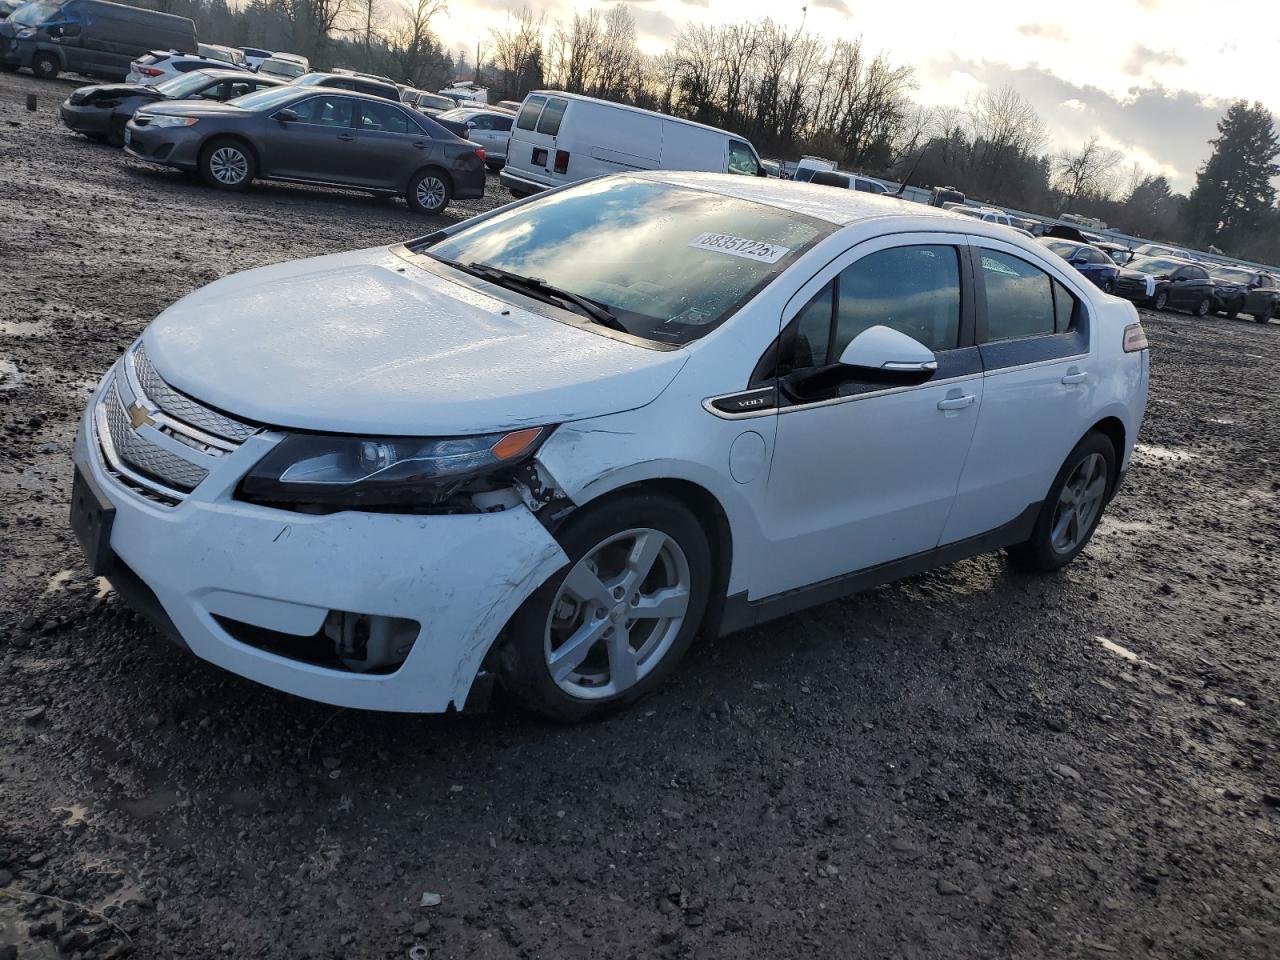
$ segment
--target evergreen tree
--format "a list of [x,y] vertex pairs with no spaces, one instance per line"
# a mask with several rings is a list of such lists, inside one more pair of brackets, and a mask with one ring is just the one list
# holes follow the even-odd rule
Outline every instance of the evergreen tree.
[[1194,240],[1201,244],[1232,244],[1258,228],[1275,203],[1276,191],[1270,180],[1280,174],[1280,166],[1273,161],[1280,152],[1280,142],[1270,113],[1259,101],[1253,104],[1241,100],[1232,104],[1224,118],[1217,125],[1219,136],[1210,142],[1213,147],[1211,156],[1198,173],[1195,187],[1190,196],[1187,211]]

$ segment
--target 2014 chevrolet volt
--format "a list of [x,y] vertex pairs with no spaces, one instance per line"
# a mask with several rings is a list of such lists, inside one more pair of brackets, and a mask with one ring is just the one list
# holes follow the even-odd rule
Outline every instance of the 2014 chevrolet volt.
[[1002,546],[1016,563],[1052,571],[1084,548],[1127,468],[1145,408],[1149,371],[1147,343],[1133,306],[1100,291],[1048,250],[1008,229],[895,199],[761,178],[660,172],[609,177],[547,192],[408,243],[275,265],[220,279],[166,309],[106,374],[86,410],[76,444],[72,524],[92,564],[126,599],[201,658],[273,687],[333,704],[384,710],[441,711],[475,702],[497,681],[531,708],[559,718],[579,719],[631,702],[666,679],[698,633],[723,634],[874,584]]

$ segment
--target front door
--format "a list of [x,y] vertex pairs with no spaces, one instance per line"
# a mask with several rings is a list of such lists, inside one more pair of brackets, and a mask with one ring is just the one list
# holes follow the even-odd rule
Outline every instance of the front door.
[[[960,240],[952,234],[918,234],[882,238],[861,244],[819,273],[790,302],[778,348],[779,416],[763,523],[771,548],[772,577],[763,594],[775,594],[929,550],[937,545],[950,512],[982,402],[982,380],[976,347],[972,346],[972,313]],[[939,367],[930,380],[915,386],[895,386],[849,379],[809,389],[804,377],[825,367],[842,374],[835,362],[854,336],[875,324],[903,331],[934,351]]]
[[266,175],[339,183],[348,183],[357,181],[360,162],[354,126],[355,100],[340,92],[323,92],[289,106],[297,115],[298,119],[282,122],[278,133],[266,139],[269,146],[265,161]]
[[984,374],[981,413],[952,514],[941,542],[950,543],[987,533],[1026,515],[1044,499],[1056,474],[1070,451],[1089,429],[1100,372],[1093,369],[1090,353],[1090,319],[1083,299],[1050,273],[1047,257],[1032,263],[1033,253],[988,238],[972,238],[975,266],[978,340]]

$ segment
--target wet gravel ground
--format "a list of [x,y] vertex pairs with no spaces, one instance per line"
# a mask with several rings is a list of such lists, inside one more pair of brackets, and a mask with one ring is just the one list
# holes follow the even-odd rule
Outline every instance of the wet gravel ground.
[[[1263,957],[1280,955],[1280,704],[1277,700],[1280,326],[1144,313],[1153,348],[1153,397],[1133,472],[1090,547],[1066,572],[1041,578],[1012,571],[1000,555],[984,556],[697,648],[668,689],[614,720],[573,729],[548,725],[500,702],[487,715],[410,717],[333,710],[239,680],[169,646],[88,576],[65,522],[73,428],[93,382],[159,309],[189,291],[235,269],[406,238],[433,226],[400,203],[290,186],[260,186],[241,196],[218,194],[68,133],[55,115],[68,86],[3,74],[0,90],[0,564],[0,958],[149,957],[359,958],[416,957],[939,957]],[[36,114],[21,107],[27,91],[41,97]],[[483,207],[458,203],[451,218]]]

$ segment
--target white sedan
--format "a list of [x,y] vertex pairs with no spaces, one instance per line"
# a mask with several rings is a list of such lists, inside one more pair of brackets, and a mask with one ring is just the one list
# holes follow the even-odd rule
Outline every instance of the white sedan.
[[603,178],[540,194],[408,243],[277,265],[220,279],[165,310],[104,377],[87,408],[76,443],[72,524],[93,568],[173,638],[223,668],[297,695],[356,708],[437,712],[482,700],[495,678],[531,708],[559,718],[583,718],[630,702],[663,682],[698,634],[726,634],[876,584],[1002,546],[1017,564],[1053,571],[1083,550],[1127,468],[1146,405],[1147,343],[1132,304],[1104,294],[1043,247],[1000,227],[909,202],[764,178],[658,172]]

